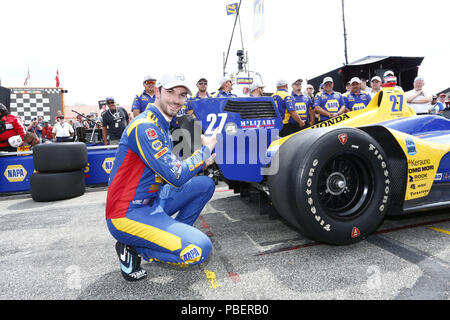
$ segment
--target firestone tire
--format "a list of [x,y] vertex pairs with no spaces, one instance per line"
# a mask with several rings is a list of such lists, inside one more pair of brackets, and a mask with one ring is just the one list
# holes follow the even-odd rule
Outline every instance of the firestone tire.
[[33,155],[34,167],[36,171],[43,173],[74,171],[86,167],[88,163],[88,158],[86,144],[79,142],[70,142],[66,143],[59,143],[39,144],[33,147]]
[[382,222],[389,206],[391,193],[390,186],[390,170],[386,155],[383,149],[371,136],[360,130],[353,128],[326,129],[314,129],[309,132],[295,135],[279,148],[280,166],[278,177],[268,177],[270,192],[275,189],[273,201],[280,215],[297,228],[306,236],[317,241],[335,245],[343,245],[355,243],[366,238],[376,230]]
[[56,173],[33,173],[30,179],[30,188],[32,199],[38,202],[43,202],[60,200],[78,197],[85,193],[85,179],[83,170],[76,170],[76,171]]

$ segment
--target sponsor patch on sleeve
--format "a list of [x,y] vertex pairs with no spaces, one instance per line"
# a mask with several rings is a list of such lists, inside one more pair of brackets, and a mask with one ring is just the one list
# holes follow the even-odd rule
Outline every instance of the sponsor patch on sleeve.
[[169,149],[166,147],[162,149],[159,152],[154,155],[154,158],[157,159],[158,159],[168,152]]

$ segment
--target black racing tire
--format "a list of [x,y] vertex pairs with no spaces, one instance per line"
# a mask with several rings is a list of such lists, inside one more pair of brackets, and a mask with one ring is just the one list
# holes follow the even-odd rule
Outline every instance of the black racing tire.
[[35,170],[42,173],[61,172],[72,171],[84,168],[88,163],[88,158],[86,145],[81,142],[70,142],[66,143],[59,143],[39,144],[33,147],[33,158]]
[[76,171],[53,173],[35,173],[31,175],[30,182],[30,188],[32,199],[38,202],[43,202],[60,200],[74,198],[83,195],[85,192],[85,179],[83,170],[76,170]]
[[391,198],[390,182],[391,174],[386,154],[378,142],[365,132],[355,128],[319,128],[298,133],[286,141],[277,152],[279,167],[278,174],[268,177],[269,190],[275,207],[280,215],[307,237],[320,242],[336,245],[343,245],[355,243],[366,238],[376,230],[382,222],[388,209]]

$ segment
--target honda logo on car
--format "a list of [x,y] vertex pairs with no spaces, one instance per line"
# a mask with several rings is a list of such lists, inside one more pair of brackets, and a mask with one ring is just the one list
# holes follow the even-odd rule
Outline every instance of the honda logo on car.
[[4,174],[4,175],[9,182],[20,182],[24,181],[27,175],[27,171],[25,169],[22,165],[10,165],[6,167]]

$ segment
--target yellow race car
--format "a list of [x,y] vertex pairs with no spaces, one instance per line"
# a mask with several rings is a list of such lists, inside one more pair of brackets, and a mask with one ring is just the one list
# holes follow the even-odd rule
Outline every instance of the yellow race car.
[[364,110],[349,112],[283,138],[276,136],[282,125],[278,111],[270,97],[205,99],[193,103],[194,112],[206,135],[218,127],[221,133],[216,147],[217,171],[233,190],[242,193],[252,186],[266,193],[277,212],[304,235],[314,240],[331,244],[351,244],[366,238],[378,228],[386,214],[393,215],[450,206],[450,120],[440,116],[418,116],[407,104],[402,90],[395,87],[385,87],[370,102]]

